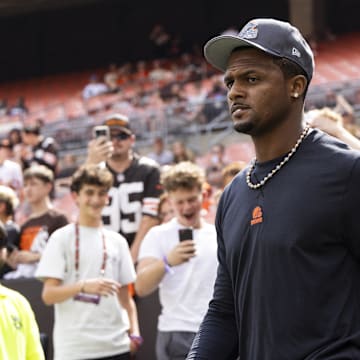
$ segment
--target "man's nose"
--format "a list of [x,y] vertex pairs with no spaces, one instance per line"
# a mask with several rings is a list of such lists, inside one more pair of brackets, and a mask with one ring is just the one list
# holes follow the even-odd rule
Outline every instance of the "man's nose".
[[245,97],[245,91],[243,87],[239,83],[235,81],[231,87],[228,91],[227,96],[229,101],[233,101],[237,98],[241,97],[241,98]]

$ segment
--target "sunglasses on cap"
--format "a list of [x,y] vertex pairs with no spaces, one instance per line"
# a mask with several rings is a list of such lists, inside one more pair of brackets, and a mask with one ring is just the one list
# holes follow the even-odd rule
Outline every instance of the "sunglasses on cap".
[[114,133],[110,134],[110,138],[112,139],[116,139],[120,141],[127,140],[131,135],[124,132],[120,132],[118,133]]

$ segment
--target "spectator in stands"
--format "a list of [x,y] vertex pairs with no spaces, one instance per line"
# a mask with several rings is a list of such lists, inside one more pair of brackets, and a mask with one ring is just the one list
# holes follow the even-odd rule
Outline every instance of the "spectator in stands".
[[6,137],[9,141],[11,145],[12,149],[12,160],[13,160],[20,164],[21,168],[23,165],[21,158],[22,151],[23,145],[22,141],[21,130],[18,128],[12,128],[9,132]]
[[344,125],[342,116],[338,113],[328,108],[325,108],[317,110],[313,110],[306,113],[306,120],[312,127],[317,128],[339,139],[348,145],[353,149],[360,150],[360,140],[354,136],[351,132],[346,129]]
[[[162,311],[159,317],[156,350],[157,359],[166,360],[185,359],[198,328],[205,313],[211,296],[216,275],[217,263],[216,253],[217,249],[215,226],[207,223],[201,218],[202,198],[202,187],[205,180],[203,169],[194,164],[186,161],[170,167],[163,175],[163,184],[171,202],[176,216],[168,222],[152,228],[146,235],[140,249],[137,269],[138,275],[135,285],[136,292],[140,296],[149,295],[159,287],[160,299]],[[191,234],[186,235],[185,238],[180,238],[178,233],[185,229],[190,230]]]
[[225,147],[222,143],[217,143],[211,147],[211,153],[210,164],[206,168],[206,174],[208,183],[211,185],[218,188],[223,188],[223,181],[222,170],[228,163],[225,156]]
[[246,167],[246,162],[242,161],[234,161],[225,166],[222,170],[222,176],[223,182],[222,180],[223,188],[224,188],[229,184],[238,173]]
[[188,117],[191,118],[191,121],[195,121],[199,122],[203,121],[201,119],[197,119],[200,115],[204,106],[207,96],[208,93],[205,87],[203,85],[201,80],[194,82],[192,85],[191,91],[186,93],[187,101],[188,105],[187,106],[187,112],[189,113]]
[[21,159],[23,164],[23,168],[25,169],[33,165],[43,165],[47,167],[56,175],[57,171],[58,159],[58,145],[53,137],[46,137],[41,134],[41,126],[38,120],[37,123],[24,126],[22,133],[22,142],[23,142]]
[[149,79],[155,83],[155,84],[162,85],[162,86],[174,80],[174,74],[169,70],[164,67],[162,59],[157,59],[153,61],[151,70],[150,70],[148,75]]
[[[44,353],[41,344],[39,330],[34,313],[27,299],[18,292],[8,288],[0,284],[0,332],[1,336],[0,343],[0,359],[7,360],[19,359],[44,360]],[[6,230],[2,224],[0,224],[0,267],[6,257],[7,237]]]
[[98,76],[96,74],[92,74],[89,79],[89,83],[85,86],[82,92],[82,96],[84,100],[86,100],[92,97],[100,95],[105,93],[109,91],[109,90],[106,84],[100,81],[99,80]]
[[104,78],[104,82],[107,87],[108,92],[113,93],[115,93],[119,91],[119,82],[118,84],[119,78],[119,71],[116,64],[115,63],[111,63],[107,72],[105,73]]
[[36,276],[44,281],[42,297],[46,305],[55,305],[54,341],[55,359],[116,359],[123,360],[130,359],[130,351],[134,353],[141,343],[136,307],[126,285],[135,281],[135,272],[127,242],[122,236],[103,227],[101,212],[108,201],[108,193],[113,181],[112,172],[96,165],[88,165],[80,168],[73,176],[71,186],[72,193],[79,210],[78,222],[59,229],[51,236],[38,268]]
[[128,241],[134,262],[137,258],[139,246],[144,236],[151,227],[158,224],[157,211],[161,191],[160,180],[160,170],[158,164],[146,157],[141,157],[132,150],[135,143],[135,135],[130,128],[129,119],[121,114],[112,114],[105,119],[103,124],[109,127],[111,142],[103,138],[94,139],[89,142],[88,150],[87,163],[97,164],[104,162],[113,174],[114,182],[109,194],[109,203],[103,210],[103,222],[106,227],[122,234]]
[[12,128],[9,132],[7,136],[10,142],[13,147],[17,145],[22,143],[21,130],[18,128]]
[[60,163],[60,167],[57,176],[58,179],[63,178],[67,178],[73,175],[73,174],[78,168],[77,161],[77,157],[75,154],[71,153],[66,153],[68,154],[65,154]]
[[172,152],[166,149],[162,137],[156,137],[153,142],[153,151],[149,153],[148,152],[148,157],[156,161],[160,166],[172,164],[173,162],[173,156]]
[[8,186],[14,189],[15,191],[20,192],[23,185],[23,178],[22,169],[20,165],[16,162],[12,160],[12,145],[8,139],[2,139],[0,142],[0,184]]
[[9,113],[10,116],[19,116],[25,115],[29,112],[27,107],[25,103],[25,99],[23,96],[19,96],[16,101],[14,105],[10,108]]
[[188,148],[185,146],[184,142],[177,140],[179,141],[175,141],[172,145],[172,150],[174,159],[173,161],[175,164],[183,161],[187,161],[194,162],[195,160],[195,156],[193,152]]
[[224,111],[226,111],[226,90],[223,85],[221,79],[217,75],[212,78],[213,84],[212,88],[211,88],[206,97],[202,112],[199,116],[199,121],[205,124],[210,122]]
[[31,277],[33,276],[49,236],[57,229],[68,223],[66,216],[54,208],[50,200],[50,195],[54,182],[54,176],[51,170],[43,165],[35,165],[25,170],[24,175],[24,197],[31,209],[30,217],[21,225],[20,236],[19,250],[14,250],[9,257],[9,262],[16,270],[5,275],[6,279],[24,277]]
[[146,83],[148,77],[148,73],[147,64],[145,61],[141,60],[136,62],[134,72],[132,76],[132,81],[133,81],[137,84],[142,85]]
[[222,187],[216,190],[213,195],[211,205],[211,212],[215,214],[219,201],[224,189],[233,179],[238,173],[246,167],[246,162],[240,161],[235,161],[231,162],[223,168],[221,172],[222,176]]
[[2,98],[4,99],[0,99],[0,117],[4,116],[8,113],[7,100],[8,99]]
[[[7,253],[10,254],[13,250],[18,248],[20,240],[20,229],[18,225],[14,222],[15,211],[19,204],[19,200],[16,194],[10,187],[6,186],[0,185],[0,220],[2,224],[4,224],[7,236],[6,240],[7,242]],[[13,270],[12,264],[6,262],[0,271],[0,279],[8,272]]]
[[171,220],[174,216],[174,212],[173,207],[169,198],[169,193],[165,192],[161,194],[158,209],[158,215],[160,222],[160,224],[166,223]]
[[201,81],[204,77],[205,73],[204,67],[204,63],[202,59],[203,58],[199,59],[193,54],[187,53],[185,53],[181,55],[180,60],[180,68],[182,69],[182,73],[181,78],[182,76],[183,81],[192,81],[197,82]]

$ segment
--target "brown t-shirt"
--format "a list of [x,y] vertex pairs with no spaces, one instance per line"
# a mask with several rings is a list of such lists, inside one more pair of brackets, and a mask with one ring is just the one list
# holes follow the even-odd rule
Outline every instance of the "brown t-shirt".
[[64,214],[54,209],[50,209],[49,211],[38,217],[28,219],[21,227],[20,232],[20,239],[19,248],[22,250],[30,250],[34,239],[40,231],[46,231],[49,237],[55,230],[68,224],[68,220]]

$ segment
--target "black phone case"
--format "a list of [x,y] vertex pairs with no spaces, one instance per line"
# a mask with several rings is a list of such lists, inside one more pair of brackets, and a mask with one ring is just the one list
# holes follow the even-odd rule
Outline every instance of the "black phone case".
[[179,229],[179,240],[181,241],[188,240],[192,240],[193,238],[193,230],[190,228],[186,228],[184,229]]

